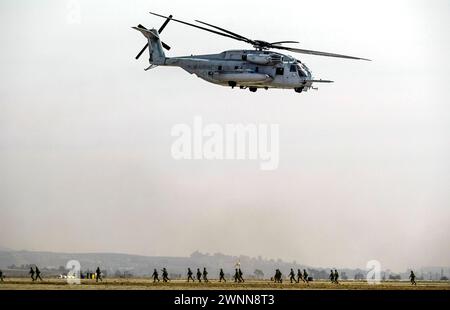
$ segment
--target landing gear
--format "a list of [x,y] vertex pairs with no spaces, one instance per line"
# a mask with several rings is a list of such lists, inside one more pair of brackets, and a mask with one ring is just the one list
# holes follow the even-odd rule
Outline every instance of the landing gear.
[[249,87],[250,92],[256,92],[257,91],[257,87]]
[[294,88],[295,92],[300,93],[303,91],[304,87],[297,87],[299,88]]
[[230,85],[232,89],[238,84],[234,81],[229,81],[228,83],[229,87]]

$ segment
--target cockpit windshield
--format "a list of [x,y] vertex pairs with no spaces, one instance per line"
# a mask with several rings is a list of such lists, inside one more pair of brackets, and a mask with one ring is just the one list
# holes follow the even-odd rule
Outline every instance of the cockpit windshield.
[[305,70],[298,64],[295,66],[297,67],[297,71],[300,77],[307,77],[307,74]]

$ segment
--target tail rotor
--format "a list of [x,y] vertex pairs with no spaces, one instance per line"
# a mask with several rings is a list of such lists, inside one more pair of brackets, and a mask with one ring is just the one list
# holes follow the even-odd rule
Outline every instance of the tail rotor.
[[[160,34],[171,20],[173,16],[171,14],[165,21],[159,29],[158,32]],[[137,55],[135,58],[136,60],[140,58],[140,57],[143,53],[148,47],[149,44],[147,42],[146,44],[142,49]],[[161,41],[161,44],[166,50],[170,50],[171,48],[170,46],[165,43]],[[148,30],[143,25],[139,24],[137,27],[141,29]]]

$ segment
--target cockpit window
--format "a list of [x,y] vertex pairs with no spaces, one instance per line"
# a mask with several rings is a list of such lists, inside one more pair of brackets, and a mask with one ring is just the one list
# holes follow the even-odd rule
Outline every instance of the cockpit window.
[[291,65],[290,68],[290,72],[296,72],[297,71],[297,67],[295,65]]
[[296,60],[290,56],[286,55],[285,54],[282,58],[282,61],[285,62],[293,62]]

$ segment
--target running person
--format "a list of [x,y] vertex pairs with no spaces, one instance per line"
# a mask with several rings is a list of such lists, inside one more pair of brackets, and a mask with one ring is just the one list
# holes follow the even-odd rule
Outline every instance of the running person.
[[188,268],[188,272],[187,274],[188,276],[187,281],[188,283],[191,279],[193,283],[194,282],[195,282],[194,278],[192,277],[193,273],[190,268]]
[[417,285],[415,279],[416,277],[413,271],[411,270],[410,276],[409,276],[411,284],[412,285]]
[[102,275],[101,271],[99,267],[97,267],[96,272],[96,282],[98,282],[98,280],[102,281],[103,279],[102,280]]
[[236,280],[233,282],[242,282],[240,281],[239,272],[237,268],[236,267],[235,272],[234,279]]
[[339,274],[337,270],[335,268],[334,273],[334,283],[339,284],[338,278],[339,280]]
[[41,273],[38,267],[36,265],[35,267],[35,271],[36,277],[35,275],[35,280],[40,279],[38,280],[43,281],[40,275],[41,275]]
[[157,270],[158,269],[154,269],[154,271],[152,275],[153,279],[154,284],[156,281],[160,282],[159,276]]
[[298,283],[295,278],[295,274],[292,268],[291,269],[289,274],[290,278],[290,283]]
[[309,284],[309,280],[308,276],[309,276],[305,268],[303,271],[303,280],[308,284]]
[[197,275],[196,273],[197,279],[199,282],[200,284],[201,280],[202,274],[199,268],[197,268]]
[[297,275],[297,282],[298,284],[301,279],[303,283],[304,282],[305,282],[303,278],[303,275],[301,270],[299,269],[298,268]]
[[243,278],[243,273],[241,269],[239,267],[238,271],[239,277],[239,282],[245,282]]
[[330,273],[329,278],[332,284],[333,283],[335,282],[335,275],[333,270],[331,269]]
[[221,267],[219,274],[219,281],[220,283],[223,279],[224,282],[226,282],[226,278],[225,280],[223,269]]
[[207,277],[208,273],[205,267],[204,266],[203,273],[203,279],[205,283],[209,282]]
[[30,269],[29,273],[33,282],[35,281],[34,274],[35,276],[35,270],[34,272],[33,267],[30,267]]
[[162,269],[163,282],[167,282],[171,280],[168,278],[168,273],[165,267]]

